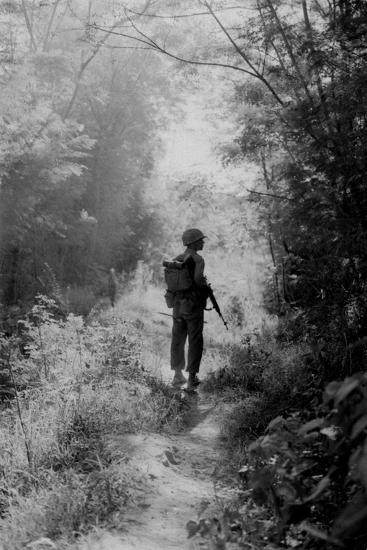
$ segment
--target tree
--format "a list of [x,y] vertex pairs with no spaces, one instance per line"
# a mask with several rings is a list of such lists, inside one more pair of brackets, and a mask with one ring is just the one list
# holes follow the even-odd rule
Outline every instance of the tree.
[[[241,113],[236,148],[245,156],[256,157],[262,168],[262,186],[256,190],[264,212],[265,226],[272,239],[271,247],[279,278],[277,288],[283,312],[290,308],[302,323],[302,337],[325,340],[331,376],[344,371],[347,358],[348,372],[360,369],[366,332],[366,306],[364,297],[366,280],[366,209],[364,175],[365,171],[365,115],[366,3],[351,0],[334,2],[300,0],[291,4],[278,0],[259,0],[248,6],[251,16],[241,7],[233,9],[227,2],[210,3],[203,1],[178,6],[174,3],[164,3],[166,11],[147,11],[143,13],[126,8],[130,29],[119,34],[122,41],[133,41],[160,54],[197,66],[222,67],[243,77],[242,83],[237,84],[237,107]],[[195,43],[195,53],[190,52],[191,41],[186,41],[179,49],[172,33],[166,42],[157,31],[157,22],[161,18],[168,27],[178,21],[196,31],[197,21],[201,21],[201,35],[212,39],[210,48],[202,39]]]
[[113,264],[121,270],[131,270],[142,253],[142,244],[153,223],[151,214],[146,212],[143,196],[144,180],[151,170],[154,133],[162,84],[159,61],[147,60],[148,53],[131,52],[108,43],[109,32],[99,33],[91,28],[91,21],[108,20],[108,30],[121,23],[121,15],[102,2],[68,2],[60,0],[51,5],[22,2],[7,14],[18,37],[16,47],[10,37],[3,38],[8,56],[3,61],[2,100],[0,106],[2,131],[1,150],[1,210],[2,302],[8,306],[24,307],[37,292],[52,292],[57,280],[62,287],[71,284],[92,284],[97,292],[103,283],[108,270]]

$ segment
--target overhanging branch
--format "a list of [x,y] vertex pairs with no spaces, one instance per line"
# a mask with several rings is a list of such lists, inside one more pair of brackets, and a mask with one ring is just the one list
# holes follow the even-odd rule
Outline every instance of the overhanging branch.
[[124,37],[138,42],[144,44],[150,48],[176,60],[189,64],[205,66],[212,66],[225,68],[239,71],[247,74],[251,76],[256,78],[257,75],[241,67],[234,65],[216,62],[211,62],[196,60],[187,59],[175,54],[172,52],[170,52],[149,38],[144,39],[139,37],[128,34],[115,31],[110,31],[107,29],[94,24],[91,27],[111,34]]
[[291,202],[295,202],[295,199],[285,196],[273,194],[271,193],[259,192],[251,189],[247,189],[248,192],[254,194],[262,196],[265,196],[278,199],[279,200],[285,200]]

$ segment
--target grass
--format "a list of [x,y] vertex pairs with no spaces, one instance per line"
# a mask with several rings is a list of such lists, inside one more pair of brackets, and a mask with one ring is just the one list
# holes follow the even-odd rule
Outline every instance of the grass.
[[35,315],[24,322],[22,331],[27,340],[26,354],[21,354],[16,341],[2,339],[2,357],[8,357],[8,369],[12,371],[16,385],[17,398],[4,403],[0,416],[0,465],[2,476],[0,487],[0,536],[3,550],[17,550],[43,538],[56,542],[60,548],[72,543],[82,533],[86,533],[95,526],[118,526],[127,504],[136,498],[137,487],[144,487],[144,482],[133,468],[125,462],[123,456],[112,455],[109,443],[114,436],[140,431],[176,430],[182,425],[183,401],[163,381],[152,376],[142,362],[142,338],[141,325],[134,319],[128,320],[111,312],[90,320],[86,326],[81,318],[71,315],[64,321],[55,319],[50,313],[48,300],[40,300]]
[[[172,375],[169,366],[169,352],[171,320],[158,312],[165,312],[162,290],[149,285],[144,289],[137,286],[122,296],[115,307],[89,314],[86,324],[79,316],[70,315],[65,321],[52,317],[52,305],[48,299],[41,299],[32,315],[22,326],[23,354],[16,341],[1,340],[3,355],[8,357],[15,380],[18,400],[10,400],[0,413],[0,467],[2,474],[0,486],[0,537],[4,550],[18,550],[44,539],[65,550],[82,534],[87,535],[92,530],[119,526],[125,509],[145,487],[145,481],[123,457],[111,451],[110,441],[117,436],[139,431],[176,431],[183,426],[186,403],[167,384]],[[207,375],[206,389],[223,396],[230,391],[246,418],[242,426],[254,425],[258,411],[256,399],[250,402],[246,396],[251,387],[270,385],[271,371],[263,366],[263,356],[253,355],[250,362],[246,345],[236,345],[240,329],[234,322],[243,319],[240,303],[229,299],[222,303],[223,313],[233,320],[229,333],[214,312],[206,314],[205,345],[201,376]],[[225,420],[229,436],[237,440],[239,414]]]
[[219,352],[221,367],[207,376],[202,385],[203,390],[232,405],[223,422],[222,432],[230,449],[242,445],[261,434],[271,419],[291,408],[292,404],[296,404],[310,378],[304,359],[306,348],[302,345],[278,343],[275,337],[265,332],[262,336],[244,337],[240,343],[232,343],[222,346]]

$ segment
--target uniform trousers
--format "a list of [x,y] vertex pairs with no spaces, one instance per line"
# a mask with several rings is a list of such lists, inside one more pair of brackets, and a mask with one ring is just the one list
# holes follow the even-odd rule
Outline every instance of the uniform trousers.
[[198,374],[203,351],[203,335],[204,313],[203,308],[194,308],[190,314],[185,314],[181,313],[179,304],[176,304],[173,309],[173,323],[171,345],[171,370],[183,370],[185,367],[185,343],[188,338],[188,347],[186,371],[193,374]]

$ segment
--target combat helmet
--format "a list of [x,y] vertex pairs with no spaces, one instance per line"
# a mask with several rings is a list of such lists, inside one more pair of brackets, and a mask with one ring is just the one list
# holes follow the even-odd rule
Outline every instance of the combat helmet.
[[196,228],[191,228],[186,230],[185,230],[182,236],[183,245],[186,246],[205,238],[207,237],[202,233],[202,231]]

